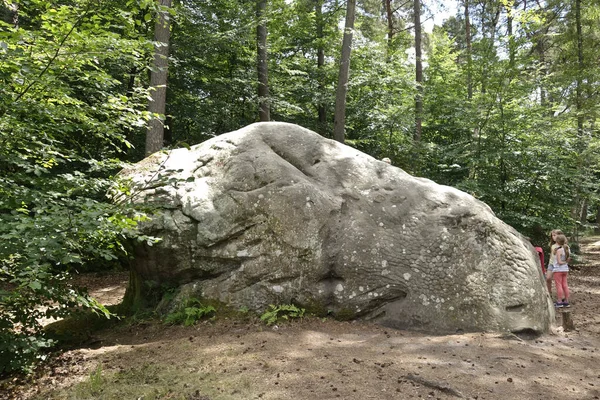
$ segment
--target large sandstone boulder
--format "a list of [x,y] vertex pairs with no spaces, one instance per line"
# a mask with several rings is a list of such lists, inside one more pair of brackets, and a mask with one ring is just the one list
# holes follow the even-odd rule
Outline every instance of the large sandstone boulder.
[[154,246],[138,243],[132,267],[139,281],[129,289],[128,297],[140,295],[142,282],[179,287],[185,295],[218,300],[234,307],[244,307],[261,312],[270,304],[292,304],[345,316],[368,318],[392,327],[416,329],[436,333],[461,331],[548,331],[554,313],[533,248],[512,228],[496,218],[488,206],[462,191],[409,175],[402,170],[298,126],[282,123],[257,123],[192,147],[157,153],[121,173],[136,184],[134,201],[157,204],[161,210],[143,228],[145,232],[163,239]]

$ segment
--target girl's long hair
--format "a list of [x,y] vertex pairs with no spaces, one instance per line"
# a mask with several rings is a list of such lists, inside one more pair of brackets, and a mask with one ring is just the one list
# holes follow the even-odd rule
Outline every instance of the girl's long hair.
[[569,259],[570,254],[570,250],[568,245],[567,244],[567,239],[565,235],[561,233],[562,234],[557,234],[556,239],[556,243],[560,245],[563,249],[565,254],[565,260]]

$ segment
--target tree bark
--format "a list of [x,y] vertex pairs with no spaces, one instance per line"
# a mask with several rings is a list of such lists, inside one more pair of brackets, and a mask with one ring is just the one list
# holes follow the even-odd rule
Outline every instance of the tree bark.
[[465,0],[464,3],[465,32],[466,40],[467,64],[467,90],[468,100],[471,100],[473,95],[472,78],[472,55],[471,32],[471,28],[469,10],[469,1]]
[[393,0],[384,0],[385,8],[386,8],[387,28],[388,29],[387,36],[387,47],[388,53],[389,55],[391,49],[391,45],[394,33],[393,18],[393,14],[391,2]]
[[319,100],[317,105],[318,109],[318,125],[319,133],[323,136],[326,132],[327,123],[326,118],[326,109],[322,95],[325,91],[324,80],[324,75],[325,55],[323,42],[324,36],[323,30],[324,26],[323,18],[322,14],[323,0],[315,0],[316,29],[317,35],[317,60],[318,74]]
[[264,122],[266,121],[270,121],[270,111],[269,90],[268,79],[267,30],[265,15],[267,0],[257,0],[257,8],[256,12],[257,22],[257,61],[258,83],[259,113],[259,120]]
[[[465,28],[466,48],[467,64],[466,73],[467,99],[470,103],[473,97],[473,85],[472,70],[473,72],[472,49],[471,24],[470,17],[470,7],[469,0],[464,0],[464,10]],[[480,137],[479,132],[480,130],[477,124],[473,129],[473,142],[476,146],[475,151],[477,155],[470,168],[469,177],[471,179],[476,179],[477,167],[480,151]]]
[[[583,93],[583,80],[584,68],[583,43],[581,13],[581,0],[575,0],[576,43],[577,47],[577,65],[576,88],[576,96],[575,100],[577,127],[577,136],[578,164],[579,170],[583,170],[584,166],[584,161],[582,157],[586,148],[584,133]],[[582,195],[583,190],[581,180],[578,180],[575,193],[571,215],[574,220],[581,220],[581,205],[585,200]],[[575,227],[577,232],[578,226]]]
[[[540,72],[541,77],[540,81],[544,82],[547,74],[546,59],[544,40],[541,36],[536,43],[535,48],[538,54],[541,67]],[[540,104],[543,108],[547,108],[547,112],[548,116],[552,116],[552,110],[551,105],[547,99],[546,90],[543,83],[540,83]]]
[[495,38],[497,31],[497,27],[499,20],[501,11],[500,7],[502,6],[492,4],[491,7],[497,6],[496,10],[490,9],[489,13],[493,12],[493,17],[487,26],[482,20],[481,27],[484,37],[485,36],[486,29],[489,33],[489,45],[486,51],[487,53],[483,62],[482,66],[481,93],[483,94],[487,93],[488,72],[490,65],[493,61],[490,59],[492,55],[495,51]]
[[[583,44],[581,12],[581,0],[575,0],[576,25],[577,39],[578,70],[577,74],[576,91],[577,128],[577,133],[580,142],[583,142],[583,133],[584,117],[582,111],[583,95],[582,80],[584,67]],[[584,150],[581,143],[580,151]]]
[[415,36],[416,78],[417,92],[415,96],[415,130],[414,139],[417,143],[421,141],[422,129],[422,117],[423,105],[422,101],[423,97],[423,77],[422,62],[421,37],[420,0],[414,0],[414,18]]
[[157,0],[160,7],[155,26],[155,51],[150,80],[151,94],[151,98],[148,109],[151,113],[163,115],[163,117],[153,117],[150,121],[146,136],[145,154],[147,156],[161,150],[164,144],[164,124],[163,120],[166,109],[166,100],[168,69],[168,61],[170,34],[170,16],[171,0]]
[[583,225],[587,224],[588,204],[588,203],[587,199],[584,199],[581,206],[579,218],[580,223]]
[[506,6],[507,16],[507,32],[508,36],[509,58],[509,65],[512,70],[515,64],[516,48],[516,43],[513,34],[513,22],[512,9],[510,6]]
[[354,25],[356,0],[348,0],[347,5],[345,25],[343,40],[338,83],[337,88],[334,121],[334,140],[344,143],[345,139],[345,120],[346,98],[348,86],[350,67],[350,60],[352,40]]

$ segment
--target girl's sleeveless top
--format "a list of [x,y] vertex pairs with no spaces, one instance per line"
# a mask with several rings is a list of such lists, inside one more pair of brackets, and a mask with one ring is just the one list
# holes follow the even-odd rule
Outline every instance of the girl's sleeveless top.
[[[564,251],[562,251],[560,256],[560,260],[557,260],[555,264],[554,271],[555,272],[567,272],[569,271],[569,267],[566,261],[566,255]],[[570,252],[570,248],[566,247],[569,249],[569,254]],[[558,247],[557,250],[558,252]]]
[[556,262],[556,253],[555,253],[557,248],[560,247],[558,244],[554,243],[553,245],[552,243],[549,260],[549,265],[554,265]]

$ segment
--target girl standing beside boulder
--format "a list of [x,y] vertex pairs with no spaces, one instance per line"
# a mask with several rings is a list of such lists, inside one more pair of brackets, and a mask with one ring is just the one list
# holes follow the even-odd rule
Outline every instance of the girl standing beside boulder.
[[556,237],[556,243],[558,246],[555,253],[556,257],[556,260],[554,265],[553,274],[557,292],[557,302],[554,304],[558,307],[569,307],[569,290],[567,281],[567,277],[569,270],[568,260],[570,256],[570,249],[567,244],[567,240],[565,234],[558,234]]

